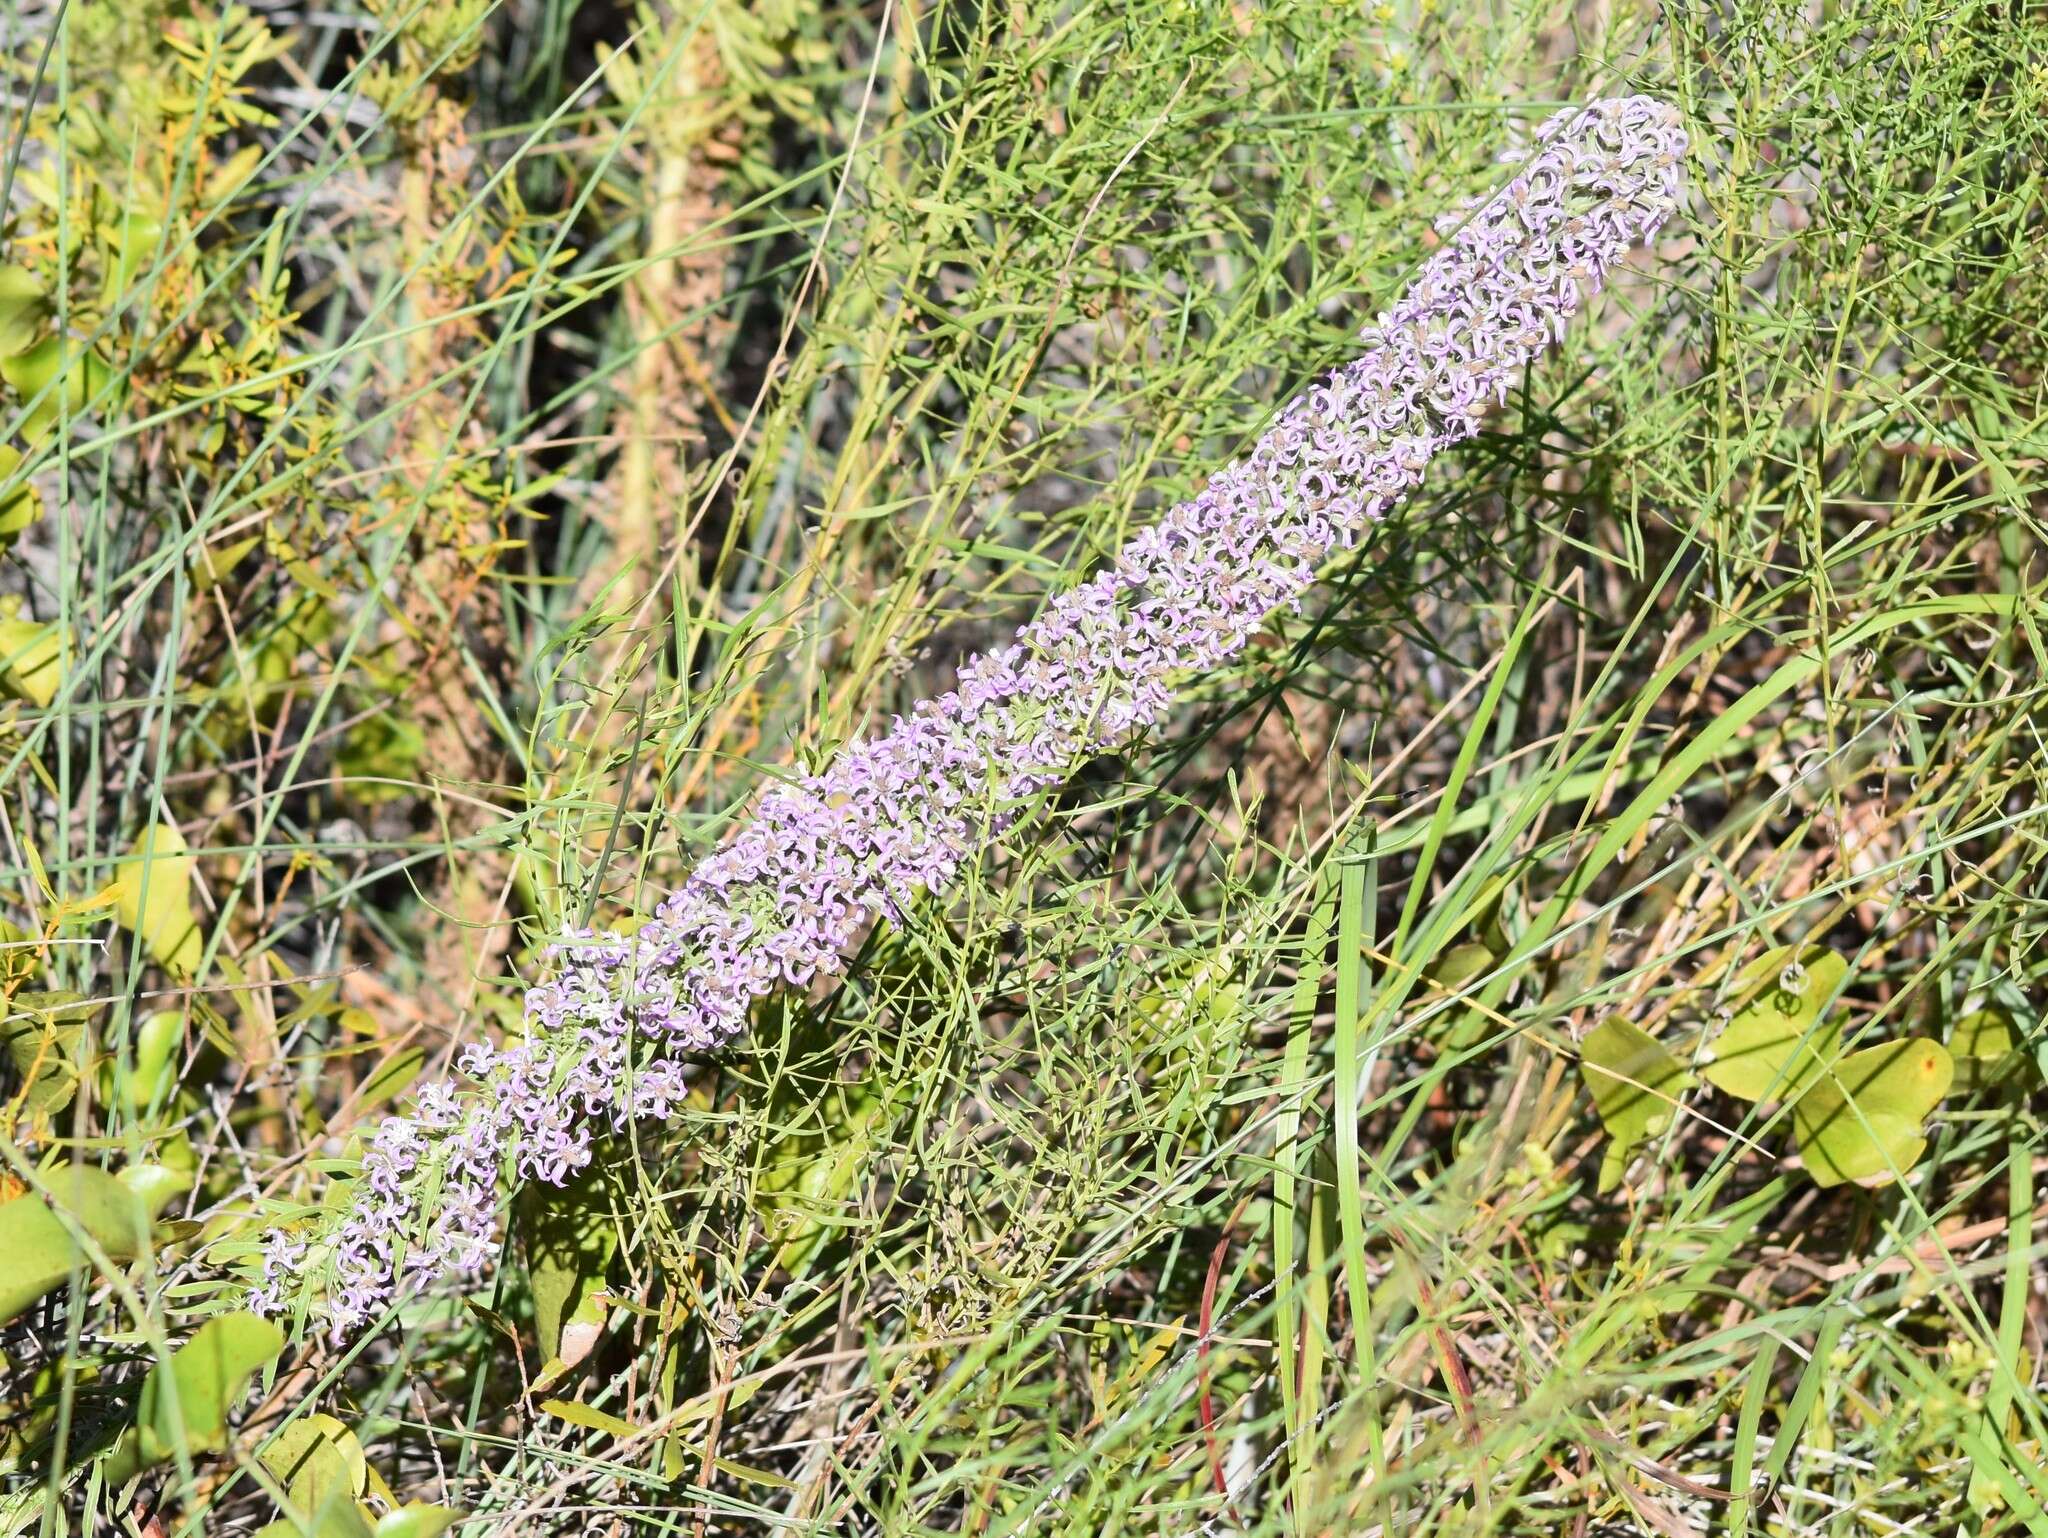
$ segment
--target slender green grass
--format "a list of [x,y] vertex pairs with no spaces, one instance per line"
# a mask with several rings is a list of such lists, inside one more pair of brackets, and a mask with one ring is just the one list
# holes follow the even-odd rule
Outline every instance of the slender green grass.
[[[398,1504],[444,1504],[465,1533],[2001,1534],[2047,1532],[2038,1191],[2044,882],[2045,24],[2027,5],[1130,4],[991,7],[490,0],[219,12],[169,0],[13,4],[0,31],[9,59],[0,522],[36,497],[0,568],[0,874],[9,1037],[0,1076],[0,1212],[67,1191],[65,1165],[165,1171],[177,1194],[137,1245],[66,1209],[80,1261],[0,1330],[0,1534],[361,1532]],[[262,1232],[325,1199],[378,1115],[467,1041],[512,1030],[550,937],[643,914],[773,778],[888,720],[1250,442],[1279,400],[1340,360],[1508,144],[1559,105],[1628,89],[1672,100],[1693,136],[1689,206],[1431,485],[1138,750],[1087,768],[987,851],[956,899],[871,936],[841,985],[768,1002],[670,1126],[639,1126],[566,1193],[508,1192],[504,1261],[484,1286],[337,1347],[307,1320],[218,1424],[168,1365],[204,1321],[239,1310]],[[1755,957],[1796,943],[1846,962],[1824,1022],[1852,1051],[1914,1036],[1948,1044],[1958,1074],[1895,1180],[1823,1188],[1787,1105],[1729,1096],[1703,1078]],[[1654,1132],[1614,1161],[1579,1062],[1589,1032],[1617,1017],[1649,1033],[1690,1076]],[[151,825],[189,844],[197,960],[147,915],[165,864],[115,901]],[[152,1370],[174,1387],[163,1458],[124,1454]],[[2015,1050],[1972,1057],[1988,1009]]]

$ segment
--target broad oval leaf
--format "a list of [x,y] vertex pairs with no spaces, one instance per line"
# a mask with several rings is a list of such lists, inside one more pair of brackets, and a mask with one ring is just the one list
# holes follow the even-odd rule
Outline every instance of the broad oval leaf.
[[[0,1324],[12,1319],[89,1263],[88,1253],[56,1210],[37,1192],[25,1192],[0,1203],[0,1308]],[[175,1193],[162,1182],[118,1178],[88,1165],[54,1170],[42,1178],[57,1206],[110,1260],[127,1261],[141,1253],[154,1217]],[[160,1167],[140,1166],[126,1173],[133,1177]],[[181,1190],[187,1182],[176,1176],[169,1184]]]
[[54,702],[62,681],[66,660],[62,631],[55,626],[9,616],[0,618],[0,683],[8,692],[46,709]]
[[318,1513],[336,1497],[351,1502],[362,1496],[368,1482],[368,1463],[357,1436],[341,1421],[330,1415],[316,1413],[300,1417],[281,1428],[258,1452],[259,1461],[284,1485],[291,1502],[305,1513]]
[[282,1352],[286,1340],[278,1325],[245,1311],[211,1318],[164,1363],[158,1363],[147,1375],[138,1407],[135,1430],[118,1462],[130,1470],[170,1459],[181,1446],[188,1455],[224,1448],[227,1438],[227,1417],[254,1375]]
[[117,919],[124,927],[135,932],[158,962],[180,979],[189,979],[196,971],[204,950],[204,938],[192,909],[191,890],[195,862],[181,833],[172,823],[153,823],[138,837],[135,854],[118,866],[114,888]]
[[[43,503],[40,491],[30,482],[24,479],[15,483],[11,489],[0,490],[0,547],[4,547],[43,516]],[[19,451],[10,446],[0,445],[0,487],[4,487],[19,471],[23,458]]]
[[153,1105],[167,1103],[176,1085],[180,1056],[184,1043],[184,1016],[177,1010],[153,1012],[136,1027],[132,1047],[132,1071],[126,1085],[126,1101],[132,1111],[143,1112]]
[[1874,1187],[1894,1181],[1917,1162],[1926,1145],[1921,1123],[1947,1092],[1954,1076],[1951,1055],[1936,1042],[1914,1037],[1851,1054],[1793,1105],[1792,1112],[1800,1151],[1810,1176],[1824,1188],[1852,1182]]
[[49,299],[39,279],[28,269],[17,264],[0,265],[0,357],[12,357],[28,349],[38,338],[51,311]]
[[1455,991],[1476,977],[1482,976],[1493,967],[1497,958],[1493,950],[1485,943],[1474,941],[1451,946],[1434,959],[1428,970],[1430,978],[1446,990]]
[[65,338],[53,333],[11,354],[0,354],[0,375],[24,403],[37,400],[20,427],[21,436],[31,444],[43,439],[60,418],[80,412],[88,401],[96,397],[109,378],[108,368],[91,349],[68,344]]
[[375,1538],[375,1533],[365,1509],[356,1502],[336,1500],[309,1516],[303,1523],[283,1517],[258,1530],[254,1538]]
[[531,1187],[520,1204],[517,1226],[527,1254],[539,1341],[546,1361],[534,1386],[537,1391],[560,1381],[594,1346],[608,1315],[600,1295],[605,1273],[617,1249],[618,1237],[609,1198],[601,1180],[589,1173],[563,1187]]
[[1743,970],[1738,979],[1744,998],[1727,1027],[1710,1043],[1711,1057],[1700,1070],[1709,1083],[1735,1098],[1748,1101],[1793,1099],[1814,1083],[1841,1054],[1840,1026],[1821,1022],[1849,971],[1845,959],[1823,946],[1782,947],[1764,954]]
[[104,1006],[73,992],[29,992],[17,993],[0,1024],[0,1036],[20,1085],[11,1100],[26,1112],[32,1126],[44,1127],[74,1098],[84,1060],[89,1056],[88,1022]]
[[1692,1077],[1669,1051],[1630,1021],[1612,1017],[1588,1033],[1581,1045],[1581,1071],[1611,1140],[1601,1170],[1599,1188],[1604,1192],[1619,1184],[1630,1149],[1669,1126],[1682,1091],[1693,1083]]
[[1957,1087],[1968,1090],[1991,1086],[2031,1072],[2032,1062],[2020,1051],[2021,1037],[2008,1015],[1995,1007],[1977,1010],[1957,1021],[1950,1038],[1949,1049],[1954,1060]]
[[896,1088],[864,1081],[844,1086],[832,1101],[838,1116],[821,1132],[808,1132],[785,1138],[772,1150],[759,1178],[760,1198],[774,1234],[780,1241],[772,1267],[794,1273],[837,1231],[833,1216],[843,1208],[860,1174],[886,1137],[902,1097]]

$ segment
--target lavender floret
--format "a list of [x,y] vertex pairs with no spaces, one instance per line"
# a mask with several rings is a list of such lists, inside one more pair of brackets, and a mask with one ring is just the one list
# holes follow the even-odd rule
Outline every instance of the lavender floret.
[[457,1060],[467,1085],[428,1084],[411,1116],[387,1118],[370,1142],[347,1210],[321,1235],[273,1234],[255,1306],[281,1312],[303,1284],[326,1277],[334,1335],[350,1336],[398,1298],[483,1272],[495,1252],[497,1188],[508,1174],[560,1184],[591,1162],[594,1137],[638,1117],[667,1118],[686,1093],[685,1055],[725,1043],[744,1028],[754,1000],[838,972],[846,953],[876,919],[899,921],[920,895],[944,891],[982,846],[1081,761],[1126,744],[1167,715],[1179,680],[1216,668],[1241,651],[1273,611],[1298,604],[1321,565],[1415,488],[1434,454],[1477,433],[1483,413],[1564,327],[1631,245],[1650,236],[1676,206],[1686,138],[1670,107],[1634,96],[1559,114],[1540,129],[1534,149],[1501,156],[1520,169],[1504,189],[1438,224],[1444,243],[1393,307],[1365,332],[1366,353],[1294,399],[1249,452],[1127,544],[1108,568],[1057,597],[1004,649],[966,662],[952,691],[918,703],[883,735],[848,746],[825,771],[767,791],[750,823],[709,858],[632,933],[577,932],[550,949],[556,976],[526,994],[524,1036],[503,1048],[471,1043]]

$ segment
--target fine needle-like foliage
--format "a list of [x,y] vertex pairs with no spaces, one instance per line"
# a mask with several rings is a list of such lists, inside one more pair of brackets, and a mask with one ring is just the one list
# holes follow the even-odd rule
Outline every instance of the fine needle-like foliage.
[[[0,1536],[565,1534],[2006,1534],[2048,1530],[2037,1185],[2048,877],[2044,775],[2048,26],[2017,5],[1130,1],[1116,5],[362,0],[298,7],[169,0],[11,0],[0,250]],[[656,1052],[636,1022],[590,1092],[662,1114],[581,1117],[541,1164],[439,1165],[383,1261],[463,1249],[432,1285],[355,1301],[318,1262],[259,1299],[270,1235],[308,1243],[377,1205],[379,1126],[428,1124],[534,1045],[578,1019],[576,946],[658,949],[663,899],[834,773],[1168,520],[1364,339],[1561,109],[1642,94],[1676,114],[1684,195],[1553,344],[1517,357],[1390,515],[1330,541],[1305,580],[1108,724],[1054,690],[1037,704],[1071,739],[931,867],[781,977],[735,990],[701,1038]],[[1219,540],[1198,552],[1216,593],[1265,580]],[[675,1002],[625,991],[635,1022]]]

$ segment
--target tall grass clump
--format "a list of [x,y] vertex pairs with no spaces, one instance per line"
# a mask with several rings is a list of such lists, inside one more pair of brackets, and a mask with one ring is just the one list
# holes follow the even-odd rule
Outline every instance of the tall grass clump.
[[[2048,867],[2042,833],[2046,27],[2025,7],[1190,3],[1074,7],[370,0],[326,8],[17,0],[0,31],[10,73],[0,267],[0,1534],[1072,1533],[1760,1534],[2048,1531],[2037,1178]],[[1565,342],[1539,306],[1497,351],[1429,331],[1433,285],[1543,189],[1481,205],[1589,102],[1644,96],[1677,195],[1571,253]],[[1357,370],[1395,343],[1458,367],[1356,442]]]

